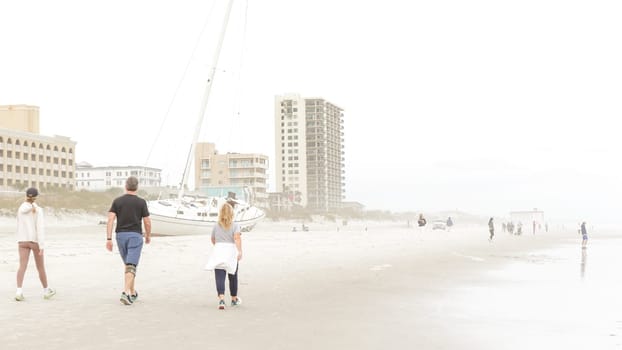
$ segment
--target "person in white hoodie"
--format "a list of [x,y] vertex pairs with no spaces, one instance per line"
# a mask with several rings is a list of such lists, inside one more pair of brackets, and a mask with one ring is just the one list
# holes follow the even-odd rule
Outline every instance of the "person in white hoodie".
[[33,253],[40,280],[43,287],[43,295],[44,299],[51,299],[56,293],[55,289],[49,288],[44,263],[45,234],[44,221],[43,209],[35,203],[38,193],[37,188],[28,188],[26,192],[26,199],[19,207],[17,215],[17,237],[19,257],[19,268],[17,272],[17,289],[15,299],[17,301],[25,301],[22,289],[24,278],[31,252]]

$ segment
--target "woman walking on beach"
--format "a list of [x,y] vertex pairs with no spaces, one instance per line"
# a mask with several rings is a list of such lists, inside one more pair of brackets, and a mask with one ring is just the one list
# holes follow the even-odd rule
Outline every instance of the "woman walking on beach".
[[55,289],[49,288],[44,263],[44,240],[45,236],[44,227],[43,209],[35,203],[38,193],[37,188],[29,188],[26,192],[26,200],[20,205],[17,215],[17,235],[19,258],[19,267],[17,273],[17,287],[15,301],[21,301],[25,300],[22,289],[25,274],[31,251],[34,256],[36,266],[43,289],[43,295],[44,299],[50,299],[56,294]]
[[494,225],[492,216],[489,220],[488,224],[490,235],[489,241],[493,241],[492,240],[494,236]]
[[228,276],[229,284],[229,289],[231,297],[231,306],[237,306],[241,304],[242,300],[238,296],[238,263],[242,256],[242,249],[241,232],[239,224],[233,222],[233,209],[230,204],[226,203],[221,208],[219,214],[218,223],[214,226],[211,236],[211,241],[214,246],[212,253],[205,268],[208,270],[214,270],[218,300],[218,308],[224,311],[225,307],[224,295],[225,293],[225,280]]

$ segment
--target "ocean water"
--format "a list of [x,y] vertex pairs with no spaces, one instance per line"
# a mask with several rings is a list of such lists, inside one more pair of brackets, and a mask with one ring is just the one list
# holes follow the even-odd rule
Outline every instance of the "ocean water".
[[581,249],[580,244],[564,245],[548,250],[537,251],[517,257],[511,263],[502,265],[487,272],[477,280],[457,288],[453,291],[445,308],[448,313],[449,333],[462,338],[464,348],[475,349],[622,349],[622,238],[609,237],[602,239],[592,239],[586,249]]

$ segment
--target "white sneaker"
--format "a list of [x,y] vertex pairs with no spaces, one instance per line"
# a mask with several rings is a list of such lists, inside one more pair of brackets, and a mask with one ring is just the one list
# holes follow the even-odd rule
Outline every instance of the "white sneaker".
[[233,307],[238,306],[242,304],[242,299],[239,297],[237,297],[236,301],[231,300],[231,306]]
[[24,294],[16,294],[15,299],[17,301],[24,301],[25,299],[23,295]]
[[44,299],[48,300],[52,298],[56,293],[55,289],[49,288],[48,289],[44,294]]

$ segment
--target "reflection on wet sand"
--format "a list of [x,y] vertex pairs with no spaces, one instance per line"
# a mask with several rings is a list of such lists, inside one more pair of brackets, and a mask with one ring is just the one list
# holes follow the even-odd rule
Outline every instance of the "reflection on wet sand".
[[581,277],[582,279],[585,278],[586,269],[587,251],[586,249],[582,249],[581,264]]

